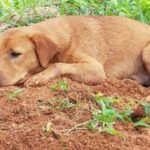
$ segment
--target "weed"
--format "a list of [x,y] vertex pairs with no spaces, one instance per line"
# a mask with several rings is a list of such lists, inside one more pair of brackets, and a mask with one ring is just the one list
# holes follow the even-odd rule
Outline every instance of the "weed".
[[146,115],[146,116],[150,116],[150,105],[144,105],[144,111]]
[[40,104],[39,108],[44,111],[45,110],[51,111],[58,110],[62,111],[63,110],[66,108],[70,108],[75,106],[77,105],[70,102],[68,101],[70,100],[64,99],[49,99],[51,100],[47,100],[49,101],[45,103],[44,102]]
[[[102,94],[103,93],[99,93],[94,96],[94,100],[99,106],[99,108],[90,110],[86,108],[83,109],[90,111],[91,111],[92,115],[92,117],[91,119],[81,123],[77,124],[71,128],[67,129],[59,130],[58,131],[63,133],[66,134],[71,132],[72,131],[77,130],[81,130],[88,129],[94,131],[102,132],[123,137],[123,134],[119,131],[116,129],[116,125],[117,121],[120,121],[124,123],[128,123],[128,122],[132,123],[134,127],[138,127],[141,126],[149,128],[150,126],[149,121],[150,123],[150,118],[147,116],[146,116],[138,121],[137,122],[133,122],[131,116],[133,112],[132,109],[128,109],[130,108],[121,111],[111,105],[115,103],[120,103],[120,100],[112,97],[107,97]],[[76,106],[81,107],[80,104],[74,104],[65,99],[66,100],[60,99],[52,99],[54,100],[49,100],[47,104],[44,104],[44,108],[48,108],[51,110],[58,110],[62,111],[65,108],[70,108]],[[148,115],[149,112],[149,107],[148,105],[144,105],[146,106],[145,108]],[[49,127],[51,124],[50,125],[46,125],[48,126],[43,129],[45,129],[45,132],[47,127],[49,131]],[[43,107],[42,105],[41,109]]]
[[59,81],[55,84],[50,87],[50,88],[52,91],[56,91],[60,90],[66,93],[68,92],[69,87],[67,82],[63,80],[61,80]]
[[[1,0],[0,3],[0,19],[1,21],[6,23],[9,24],[6,29],[10,27],[16,27],[20,26],[29,25],[33,23],[39,22],[47,18],[49,18],[53,16],[52,9],[48,9],[47,5],[53,4],[52,3],[52,0],[51,2],[47,2],[46,0],[39,1],[41,0]],[[51,8],[53,8],[52,5],[51,6]]]
[[142,126],[148,128],[150,128],[150,123],[149,125],[150,119],[149,117],[145,117],[136,122],[134,124],[135,127]]
[[117,120],[120,120],[124,122],[127,120],[127,121],[131,121],[131,117],[130,116],[132,112],[132,110],[128,109],[121,112],[112,106],[110,105],[113,103],[119,102],[119,100],[115,98],[111,97],[106,97],[101,94],[96,94],[94,98],[94,99],[99,106],[99,109],[96,109],[92,111],[92,118],[89,122],[87,126],[88,129],[95,130],[101,132],[105,132],[114,135],[121,135],[119,136],[123,135],[115,128],[115,123],[116,125]]
[[150,128],[150,106],[147,102],[143,101],[145,102],[141,101],[143,102],[139,101],[136,101],[140,104],[139,105],[143,107],[144,111],[144,113],[145,117],[143,118],[142,118],[136,122],[134,124],[135,127],[141,126],[145,127]]
[[10,100],[14,100],[17,96],[23,92],[23,90],[21,89],[17,89],[19,90],[16,90],[10,93],[6,94],[7,98]]

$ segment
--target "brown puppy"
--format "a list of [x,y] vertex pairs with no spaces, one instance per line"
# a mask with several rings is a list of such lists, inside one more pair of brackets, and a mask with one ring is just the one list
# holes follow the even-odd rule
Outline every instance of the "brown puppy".
[[6,86],[25,82],[26,85],[41,85],[58,76],[64,75],[76,81],[91,84],[99,83],[109,77],[114,77],[119,79],[130,78],[137,80],[140,84],[149,84],[150,78],[150,26],[145,24],[122,17],[108,16],[87,17],[81,16],[69,16],[67,17],[60,17],[51,19],[28,27],[23,27],[11,29],[0,34],[0,86]]

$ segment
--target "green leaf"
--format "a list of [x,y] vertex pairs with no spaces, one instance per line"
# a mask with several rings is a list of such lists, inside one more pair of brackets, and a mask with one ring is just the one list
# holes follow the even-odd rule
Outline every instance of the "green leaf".
[[66,94],[68,91],[69,87],[67,82],[63,80],[62,80],[60,81],[59,81],[55,84],[51,86],[51,90],[54,91],[61,90],[65,92]]
[[24,91],[21,89],[19,89],[15,91],[6,95],[8,99],[14,100],[13,99],[15,98]]
[[95,98],[96,102],[100,105],[102,105],[102,101],[105,105],[109,105],[110,103],[119,102],[119,100],[115,98],[111,97],[104,97],[102,93],[97,93],[99,94],[96,94],[94,98]]
[[121,133],[113,127],[107,127],[102,130],[112,135],[121,135]]
[[64,92],[68,92],[68,83],[62,80],[63,81],[59,81],[58,84],[61,90],[66,91]]
[[68,101],[64,101],[62,104],[62,107],[65,108],[69,108],[74,106],[76,105]]
[[139,126],[143,126],[149,128],[150,126],[150,124],[147,123],[148,120],[149,122],[149,117],[146,117],[141,119],[135,123],[134,124],[135,127]]
[[88,125],[87,123],[87,128],[91,130],[97,129],[95,128],[98,126],[98,122],[97,121],[93,119],[94,120],[89,121]]
[[134,110],[128,109],[123,111],[119,114],[118,115],[118,119],[123,120],[121,121],[125,121],[125,119],[129,121],[130,123],[131,121],[131,114],[134,112],[132,111]]
[[150,116],[150,105],[144,105],[144,111],[146,115],[146,116]]

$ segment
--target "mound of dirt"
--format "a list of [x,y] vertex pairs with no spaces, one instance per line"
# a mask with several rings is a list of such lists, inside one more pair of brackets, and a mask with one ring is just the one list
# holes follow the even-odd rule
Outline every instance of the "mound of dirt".
[[[142,150],[148,150],[150,147],[150,129],[144,128],[135,128],[129,123],[124,123],[118,122],[115,127],[122,133],[123,137],[117,136],[113,136],[109,134],[90,131],[85,128],[76,128],[91,118],[91,112],[87,111],[93,107],[97,107],[95,103],[92,100],[93,93],[98,93],[100,92],[107,96],[113,96],[122,99],[126,104],[129,100],[132,101],[132,106],[137,112],[137,107],[136,100],[145,100],[150,101],[150,89],[143,87],[135,82],[130,80],[111,80],[109,79],[101,84],[96,86],[90,86],[78,83],[65,78],[64,78],[54,80],[50,83],[44,86],[38,87],[27,87],[29,88],[13,86],[2,88],[0,88],[0,149],[3,150],[40,150],[42,149],[47,150],[95,150]],[[50,88],[60,80],[65,80],[70,88],[66,91],[68,92],[59,89],[53,90]],[[122,102],[121,102],[115,106],[122,109]],[[15,91],[21,90],[18,95]],[[70,107],[75,104],[80,104],[80,107],[77,105]]]

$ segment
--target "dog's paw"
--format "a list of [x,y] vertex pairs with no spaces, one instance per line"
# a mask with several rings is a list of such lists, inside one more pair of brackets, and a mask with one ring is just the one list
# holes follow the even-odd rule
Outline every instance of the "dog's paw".
[[24,83],[25,87],[26,87],[33,86],[31,87],[46,85],[44,84],[48,83],[49,80],[50,79],[44,76],[34,75],[36,76],[34,76],[30,78]]

